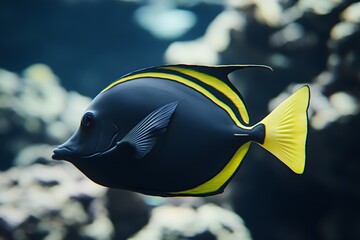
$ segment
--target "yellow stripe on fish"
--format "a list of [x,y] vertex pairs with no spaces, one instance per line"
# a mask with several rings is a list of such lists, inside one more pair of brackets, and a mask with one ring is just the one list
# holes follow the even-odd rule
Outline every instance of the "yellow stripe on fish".
[[229,98],[229,99],[237,108],[243,120],[246,124],[249,124],[249,117],[244,102],[240,99],[238,94],[233,91],[230,87],[221,80],[213,76],[203,73],[190,69],[182,68],[178,67],[167,66],[162,68],[165,69],[173,70],[180,73],[193,77],[207,85],[212,87],[224,95]]
[[230,178],[235,172],[238,168],[247,153],[250,146],[251,142],[249,142],[240,147],[233,157],[220,173],[219,173],[208,181],[192,189],[176,192],[170,192],[170,194],[175,195],[200,195],[205,193],[214,192],[218,191]]

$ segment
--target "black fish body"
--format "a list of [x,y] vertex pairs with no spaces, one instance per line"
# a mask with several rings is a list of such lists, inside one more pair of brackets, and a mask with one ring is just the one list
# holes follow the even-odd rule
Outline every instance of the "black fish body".
[[[272,150],[272,140],[267,135],[273,120],[250,126],[245,105],[240,95],[227,79],[227,74],[235,70],[250,66],[242,65],[215,67],[184,65],[176,65],[146,69],[127,75],[109,86],[100,93],[86,110],[79,129],[67,142],[55,149],[53,158],[69,160],[92,180],[104,186],[130,190],[152,195],[167,196],[201,196],[221,193],[238,168],[252,141],[262,145],[276,155]],[[293,158],[300,158],[300,166],[282,159],[290,168],[299,173],[303,171],[305,155],[305,146],[307,127],[306,111],[309,99],[308,88],[302,90],[300,113],[302,129],[300,134],[295,132],[295,142],[301,141],[295,147],[301,152]],[[284,145],[290,149],[294,144]]]

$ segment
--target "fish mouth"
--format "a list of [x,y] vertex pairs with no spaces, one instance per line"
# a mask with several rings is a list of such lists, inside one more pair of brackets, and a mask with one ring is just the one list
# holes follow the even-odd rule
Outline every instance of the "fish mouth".
[[75,153],[75,151],[67,147],[61,146],[58,147],[53,150],[53,152],[52,159],[57,160],[68,160],[72,159]]

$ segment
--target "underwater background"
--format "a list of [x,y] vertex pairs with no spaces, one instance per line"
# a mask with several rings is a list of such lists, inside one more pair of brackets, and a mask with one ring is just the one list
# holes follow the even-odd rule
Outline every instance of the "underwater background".
[[[51,0],[0,0],[0,239],[56,239],[209,240],[215,239],[258,240],[318,240],[360,239],[360,157],[359,150],[360,122],[359,109],[360,87],[360,6],[359,1],[333,0],[174,0],[170,1],[162,0]],[[296,175],[268,152],[254,145],[234,178],[223,194],[214,197],[194,198],[156,198],[126,191],[103,188],[90,181],[69,163],[51,160],[52,148],[65,140],[76,130],[84,110],[97,93],[124,74],[140,68],[171,63],[216,64],[268,64],[275,71],[244,70],[234,73],[231,79],[243,95],[247,104],[251,123],[257,122],[302,84],[309,84],[311,89],[311,104],[309,110],[309,130],[305,171],[303,175]]]

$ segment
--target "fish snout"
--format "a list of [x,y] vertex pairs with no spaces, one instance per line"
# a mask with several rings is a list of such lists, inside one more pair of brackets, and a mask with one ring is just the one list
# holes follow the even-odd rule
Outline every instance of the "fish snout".
[[52,159],[57,160],[69,160],[74,157],[75,153],[75,151],[67,147],[63,146],[59,145],[61,146],[59,146],[53,150],[53,152]]

